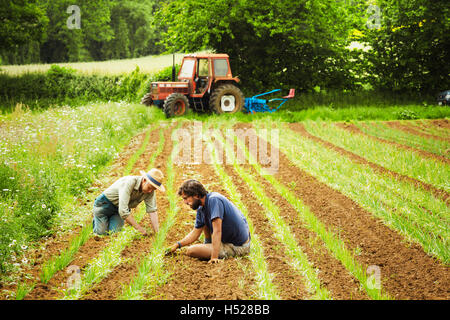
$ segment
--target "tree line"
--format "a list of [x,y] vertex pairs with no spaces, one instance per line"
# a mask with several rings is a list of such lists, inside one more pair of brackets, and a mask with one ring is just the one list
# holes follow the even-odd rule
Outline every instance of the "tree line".
[[96,61],[137,57],[160,53],[163,48],[158,44],[160,32],[156,32],[153,21],[155,10],[159,7],[158,0],[6,0],[0,0],[2,4],[0,11],[2,22],[0,29],[0,56],[4,64],[55,63],[59,62]]
[[[30,0],[0,0],[2,4],[0,32],[0,55],[4,63],[58,62],[102,60],[136,57],[167,52],[211,49],[230,54],[233,72],[241,78],[247,87],[257,90],[294,87],[300,90],[375,90],[401,93],[428,94],[450,88],[449,46],[450,40],[449,4],[447,0],[282,0],[274,2],[269,0],[123,0]],[[77,10],[67,10],[70,6],[80,9],[77,16]]]

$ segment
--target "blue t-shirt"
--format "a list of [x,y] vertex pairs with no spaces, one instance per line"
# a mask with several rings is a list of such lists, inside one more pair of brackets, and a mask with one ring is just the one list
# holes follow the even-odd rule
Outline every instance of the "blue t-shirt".
[[248,240],[249,236],[249,229],[248,224],[244,216],[237,207],[224,196],[216,192],[211,192],[206,195],[205,204],[206,205],[198,207],[195,224],[195,228],[201,228],[206,225],[212,234],[213,233],[212,222],[216,217],[222,219],[222,243],[232,243],[233,245],[240,246]]

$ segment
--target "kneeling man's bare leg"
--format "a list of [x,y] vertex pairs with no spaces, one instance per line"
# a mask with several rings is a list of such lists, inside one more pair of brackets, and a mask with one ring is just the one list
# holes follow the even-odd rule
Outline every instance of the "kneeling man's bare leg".
[[211,258],[212,250],[212,244],[208,243],[209,244],[196,244],[188,247],[186,253],[188,256],[200,259],[209,259]]
[[205,243],[203,244],[198,244],[188,247],[186,253],[188,256],[200,259],[209,259],[211,258],[212,250],[211,238],[211,234],[207,226],[203,226],[203,231],[205,238]]

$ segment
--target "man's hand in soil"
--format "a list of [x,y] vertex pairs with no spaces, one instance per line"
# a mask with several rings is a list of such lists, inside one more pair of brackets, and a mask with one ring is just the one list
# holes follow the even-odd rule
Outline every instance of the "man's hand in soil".
[[165,249],[165,254],[168,255],[174,253],[179,247],[178,243],[173,244],[172,246]]
[[133,227],[144,236],[147,236],[148,234],[146,230],[136,222],[134,218],[132,216],[128,216],[125,221],[130,225]]
[[220,263],[224,261],[222,259],[214,258],[215,259],[210,259],[208,262],[208,264]]
[[138,231],[144,236],[148,236],[149,235],[145,229],[144,228],[140,228],[142,229]]

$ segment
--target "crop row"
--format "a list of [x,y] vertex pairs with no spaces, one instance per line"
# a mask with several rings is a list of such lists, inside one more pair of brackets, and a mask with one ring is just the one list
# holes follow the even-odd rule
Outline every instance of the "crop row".
[[[390,297],[382,293],[381,286],[375,286],[370,281],[366,273],[366,267],[359,264],[354,257],[354,253],[350,252],[345,246],[344,242],[317,219],[308,207],[304,205],[300,199],[287,187],[277,180],[271,175],[266,173],[260,166],[250,153],[241,140],[236,138],[236,140],[231,142],[232,146],[236,144],[244,151],[246,158],[253,166],[256,172],[270,183],[282,197],[284,197],[293,208],[297,211],[299,220],[310,230],[319,236],[322,240],[325,246],[345,267],[360,283],[370,297],[374,299],[386,299]],[[248,185],[250,189],[256,196],[266,209],[265,213],[274,228],[275,233],[286,247],[286,254],[291,257],[294,266],[299,269],[305,280],[305,284],[309,289],[312,298],[325,299],[331,298],[330,292],[321,286],[320,282],[306,255],[302,252],[291,231],[284,220],[280,215],[281,208],[274,204],[270,197],[254,178],[251,172],[244,169],[234,158],[233,165],[236,171]],[[227,143],[222,139],[228,154],[234,154],[230,147],[230,141]],[[219,135],[218,139],[221,140]]]
[[[62,250],[59,254],[53,256],[43,264],[40,273],[40,283],[47,284],[52,277],[58,272],[66,268],[73,260],[80,248],[93,236],[92,229],[92,218],[88,218],[88,221],[83,226],[77,235],[74,236],[69,242],[66,249]],[[129,175],[138,158],[144,153],[152,134],[157,132],[154,127],[148,127],[139,149],[128,160],[123,172],[119,173],[125,175]],[[16,299],[21,299],[32,290],[36,284],[36,280],[32,285],[26,284],[19,284],[16,294]],[[161,151],[161,147],[152,156],[149,163],[153,163],[156,157]],[[164,141],[163,142],[162,130],[160,130],[159,146],[162,146]],[[91,217],[91,211],[89,211],[87,216]],[[109,252],[106,256],[113,254]],[[69,295],[66,291],[65,295]],[[80,284],[78,281],[76,285]]]
[[381,143],[337,127],[330,123],[323,124],[309,121],[304,123],[306,129],[312,134],[332,143],[337,146],[345,149],[363,157],[388,169],[424,182],[446,191],[450,191],[450,171],[447,165],[431,159],[426,159],[411,151],[403,150],[386,143]]
[[419,121],[411,122],[407,122],[408,126],[409,125],[420,132],[424,133],[447,139],[450,139],[450,133],[448,127],[442,127],[436,126],[432,124],[432,121],[420,120]]
[[438,155],[443,156],[447,156],[446,152],[449,146],[449,142],[444,141],[412,134],[399,130],[390,127],[386,124],[381,122],[369,122],[365,123],[354,123],[363,132],[372,136],[385,139],[422,150]]
[[[390,175],[378,174],[368,165],[348,161],[348,158],[333,150],[325,148],[322,144],[301,136],[280,124],[279,129],[284,131],[280,138],[280,149],[295,165],[309,173],[322,182],[339,191],[385,222],[385,224],[399,231],[408,239],[415,241],[422,245],[425,251],[448,264],[449,218],[447,206],[442,200],[438,199],[429,192],[417,187],[410,183],[397,179]],[[385,148],[376,143],[371,150],[367,150],[367,157],[385,151],[378,151]],[[358,141],[363,149],[364,141]],[[332,141],[338,140],[330,137]],[[344,136],[350,139],[354,137]],[[388,162],[388,156],[384,161]],[[395,158],[390,161],[396,162]],[[353,147],[346,145],[349,149]]]
[[156,236],[155,240],[149,254],[145,257],[139,266],[137,274],[131,282],[126,286],[123,289],[119,299],[124,300],[134,300],[143,299],[145,294],[151,295],[155,288],[166,281],[168,274],[165,269],[163,258],[165,253],[164,243],[170,229],[174,223],[176,214],[179,210],[177,203],[175,187],[175,175],[173,163],[173,159],[178,152],[178,143],[175,141],[171,154],[167,162],[167,166],[166,170],[167,176],[166,189],[169,206],[167,217]]
[[[207,147],[212,157],[212,167],[235,205],[242,211],[248,221],[252,238],[252,248],[249,258],[252,265],[257,286],[256,298],[261,299],[280,299],[280,292],[269,269],[262,237],[257,234],[245,200],[225,168],[219,161],[214,143],[232,157],[236,145],[251,166],[246,166],[232,158],[232,168],[247,186],[249,190],[263,208],[261,213],[267,220],[273,234],[283,246],[286,260],[302,279],[311,299],[333,299],[333,293],[321,282],[318,271],[300,244],[293,230],[281,213],[284,209],[262,185],[262,181],[269,183],[281,198],[285,199],[303,227],[317,236],[324,248],[356,279],[360,286],[371,299],[389,299],[393,298],[380,285],[373,285],[366,265],[357,261],[355,251],[350,250],[338,233],[317,218],[313,210],[307,206],[289,186],[267,173],[240,138],[218,135],[206,137]],[[275,124],[283,133],[280,137],[280,150],[292,163],[332,188],[338,190],[409,239],[420,243],[425,251],[448,263],[449,216],[446,203],[424,190],[409,182],[376,172],[368,165],[350,161],[347,157],[311,139],[305,138],[283,124]],[[169,206],[164,222],[152,243],[149,253],[140,260],[137,272],[129,282],[123,284],[118,299],[141,299],[152,297],[156,289],[170,279],[164,260],[164,247],[168,232],[174,224],[178,210],[175,186],[174,156],[179,152],[179,145],[175,139],[166,165],[166,187]],[[411,175],[415,172],[415,166],[407,162],[412,156],[406,151],[397,158],[394,152],[383,144],[372,142],[329,124],[320,125],[306,121],[305,128],[312,134],[381,165],[388,166],[393,171]],[[76,286],[64,291],[62,299],[80,299],[122,262],[121,252],[139,236],[132,227],[126,226],[123,231],[112,236],[108,246],[89,262]],[[57,272],[65,268],[71,262],[77,251],[92,235],[92,225],[88,223],[61,254],[47,262],[41,274],[41,282],[47,282]],[[141,147],[125,166],[124,174],[128,174],[145,149],[151,133],[149,129]],[[159,144],[148,163],[148,168],[152,167],[165,145],[163,130],[161,127]],[[216,119],[214,123],[205,121],[207,131],[213,125],[224,130],[230,128],[234,121],[223,122]],[[416,156],[426,173],[425,177],[430,177],[433,163]],[[272,127],[274,122],[257,121],[257,129]],[[31,288],[19,286],[17,295],[24,296]],[[436,179],[432,181],[436,187],[445,189],[446,183]],[[139,222],[144,217],[144,208],[140,208],[136,217]],[[440,164],[441,173],[448,174],[446,167]],[[261,138],[267,139],[256,130],[255,134]]]
[[[121,252],[140,234],[131,226],[126,225],[121,232],[113,235],[111,240],[106,248],[100,252],[98,256],[89,262],[87,267],[84,270],[83,276],[77,284],[77,285],[65,291],[64,299],[79,299],[97,283],[107,276],[121,261]],[[157,150],[152,154],[147,167],[147,171],[152,168],[157,157],[162,151],[164,144],[164,138],[162,128],[159,131],[160,138]],[[128,175],[136,159],[143,153],[148,142],[149,138],[146,138],[143,145],[137,152],[137,156],[131,157],[125,169],[125,174]],[[141,221],[145,214],[145,207],[141,206],[139,209],[135,218],[138,223]]]

